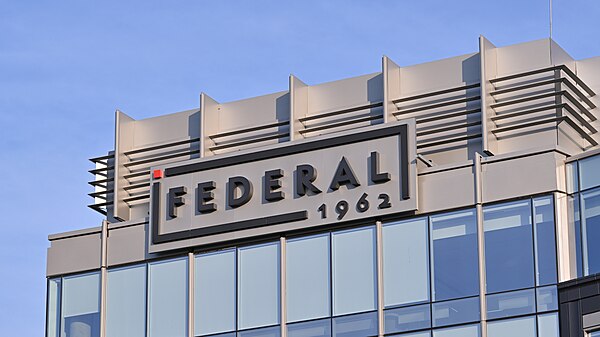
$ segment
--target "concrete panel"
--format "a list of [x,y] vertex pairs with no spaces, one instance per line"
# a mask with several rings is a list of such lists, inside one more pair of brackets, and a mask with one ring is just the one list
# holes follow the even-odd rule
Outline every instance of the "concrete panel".
[[201,118],[201,142],[200,146],[201,150],[201,157],[212,155],[212,152],[208,150],[208,148],[215,145],[213,141],[208,137],[219,132],[219,103],[204,93],[201,93],[201,112],[200,110]]
[[221,104],[219,112],[219,132],[224,132],[258,126],[275,122],[289,120],[290,109],[289,100],[289,91],[282,91],[275,93]]
[[383,75],[378,72],[370,74],[347,79],[320,84],[308,87],[308,114],[312,115],[362,105],[371,102],[378,102],[383,101]]
[[479,82],[480,78],[480,68],[479,57],[477,53],[473,53],[436,61],[400,68],[401,92],[402,96],[434,91],[464,85],[465,83],[470,84]]
[[561,164],[558,155],[553,152],[549,152],[536,155],[520,158],[497,161],[483,162],[482,171],[482,182],[483,202],[486,203],[518,197],[550,192],[554,191],[558,189],[558,168]]
[[134,123],[134,148],[145,147],[149,145],[159,144],[163,143],[192,138],[198,138],[200,135],[200,119],[199,108],[170,114],[136,121]]
[[548,67],[551,65],[550,54],[550,39],[542,39],[534,41],[497,48],[497,69],[499,77],[533,70]]
[[561,65],[563,64],[576,73],[576,63],[574,59],[561,47],[553,40],[550,40],[550,45],[551,51],[550,49],[551,60],[553,65]]
[[482,143],[483,151],[488,154],[492,155],[498,152],[497,141],[496,136],[490,131],[494,129],[494,123],[491,118],[495,116],[495,112],[490,106],[494,101],[494,100],[490,93],[493,89],[490,80],[497,77],[497,58],[496,47],[488,40],[484,37],[480,35],[479,42],[479,53],[481,60],[481,101]]
[[384,80],[384,122],[395,121],[396,117],[392,115],[397,109],[396,105],[392,101],[400,97],[401,96],[400,77],[400,67],[385,55],[382,60],[382,64]]
[[101,235],[99,231],[95,233],[53,240],[51,241],[51,245],[47,252],[47,276],[53,276],[100,268],[101,258]]
[[130,215],[128,205],[122,200],[128,196],[127,192],[122,188],[128,184],[127,183],[123,176],[130,172],[123,165],[128,160],[124,153],[134,148],[134,136],[135,120],[127,115],[118,110],[115,113],[116,126],[115,127],[115,170],[114,187],[113,216],[123,220],[128,220]]
[[471,166],[445,171],[424,174],[419,176],[417,185],[419,190],[419,213],[428,213],[456,208],[471,206],[475,204],[475,193],[473,168],[471,163]]
[[109,233],[107,245],[107,260],[108,266],[112,266],[120,264],[142,261],[146,259],[147,243],[146,245],[147,233],[146,235],[148,224],[138,224],[133,226],[110,229],[109,227]]
[[299,120],[299,119],[307,116],[308,112],[308,85],[303,82],[295,76],[290,75],[290,116],[290,136],[291,140],[301,139],[305,137],[298,132],[304,128],[303,124]]

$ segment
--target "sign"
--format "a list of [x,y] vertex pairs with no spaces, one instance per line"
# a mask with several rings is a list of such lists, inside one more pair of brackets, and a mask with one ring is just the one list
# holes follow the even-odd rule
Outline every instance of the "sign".
[[151,185],[150,232],[151,252],[168,249],[213,243],[244,237],[268,234],[360,219],[376,218],[388,214],[416,210],[416,174],[414,121],[374,126],[333,136],[326,136],[276,145],[267,149],[200,159],[179,164],[153,168]]

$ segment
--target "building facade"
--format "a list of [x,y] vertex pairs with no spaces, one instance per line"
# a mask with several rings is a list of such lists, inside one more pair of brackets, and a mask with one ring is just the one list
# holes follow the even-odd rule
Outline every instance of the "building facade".
[[114,149],[105,156],[93,158],[93,209],[107,216],[101,226],[49,236],[46,337],[357,337],[380,336],[440,337],[519,337],[600,336],[600,264],[600,169],[599,124],[600,57],[576,60],[549,38],[500,48],[480,36],[478,52],[403,68],[384,56],[380,72],[311,86],[291,75],[287,91],[221,104],[203,93],[198,108],[138,121],[117,110]]

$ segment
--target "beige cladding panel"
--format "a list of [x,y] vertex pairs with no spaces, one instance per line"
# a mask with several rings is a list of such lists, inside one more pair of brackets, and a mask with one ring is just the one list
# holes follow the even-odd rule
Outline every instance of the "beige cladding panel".
[[488,203],[512,198],[556,191],[559,187],[558,183],[557,168],[559,164],[559,156],[553,152],[550,152],[541,154],[509,160],[499,161],[484,163],[482,170],[482,188],[483,202]]
[[475,205],[473,166],[461,168],[453,170],[427,174],[418,177],[419,199],[419,213],[428,213],[457,208]]
[[147,235],[146,234],[148,226],[147,224],[141,224],[132,226],[113,229],[109,229],[109,232],[107,246],[107,262],[108,266],[112,266],[122,264],[143,261],[147,258],[146,252],[147,250],[146,239]]
[[47,269],[46,273],[48,276],[59,275],[96,269],[100,268],[101,260],[101,233],[97,233],[59,239],[51,241],[51,245],[47,252]]

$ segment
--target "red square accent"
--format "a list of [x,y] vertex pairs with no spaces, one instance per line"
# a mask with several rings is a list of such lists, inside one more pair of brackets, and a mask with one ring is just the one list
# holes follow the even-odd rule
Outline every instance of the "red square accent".
[[154,170],[153,173],[153,178],[155,179],[159,179],[163,177],[163,171],[161,170]]

